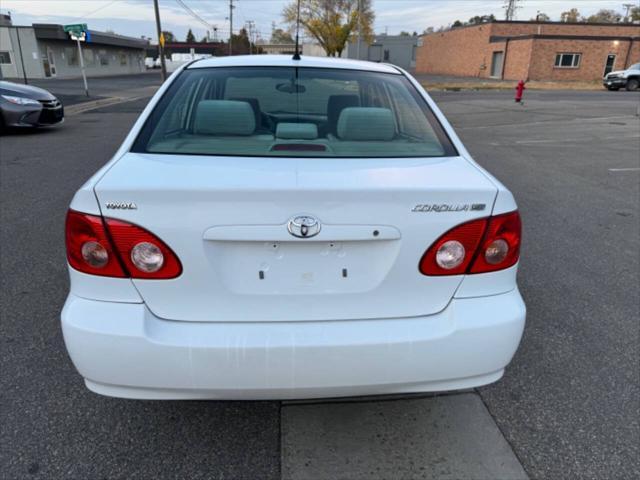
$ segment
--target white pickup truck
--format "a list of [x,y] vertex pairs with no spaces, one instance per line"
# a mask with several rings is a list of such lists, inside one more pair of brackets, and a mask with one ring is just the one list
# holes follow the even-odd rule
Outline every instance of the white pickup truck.
[[603,85],[609,90],[616,91],[623,87],[630,91],[638,90],[640,86],[640,62],[632,65],[626,70],[613,71],[607,74],[603,79]]

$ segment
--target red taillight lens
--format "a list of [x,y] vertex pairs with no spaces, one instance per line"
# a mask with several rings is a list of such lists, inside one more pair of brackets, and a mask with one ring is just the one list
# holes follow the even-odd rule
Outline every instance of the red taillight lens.
[[75,269],[87,274],[124,278],[168,279],[178,277],[182,271],[181,262],[167,245],[153,234],[138,226],[123,221],[86,214],[70,210],[67,215],[66,228],[66,237],[67,257],[70,265]]
[[[479,219],[459,225],[450,230],[441,237],[426,251],[421,260],[419,266],[420,272],[426,275],[456,275],[466,273],[470,263],[480,243],[486,227],[487,219]],[[451,253],[455,255],[456,251],[460,251],[459,245],[463,246],[463,256],[461,261],[452,263],[458,265],[448,269],[447,263],[446,250],[454,250],[447,247],[459,247]],[[437,257],[440,251],[440,259]]]
[[485,235],[477,255],[471,267],[469,273],[484,273],[508,268],[512,266],[517,262],[519,258],[521,238],[521,220],[517,211],[495,216],[490,218]]
[[420,272],[428,276],[483,273],[505,269],[511,267],[518,261],[521,238],[521,223],[519,215],[517,211],[509,213],[471,221],[457,226],[447,232],[429,247],[420,261],[419,268]]
[[68,263],[79,272],[96,275],[123,278],[128,276],[122,267],[113,249],[104,225],[102,217],[76,212],[70,210],[67,215],[65,232]]
[[141,227],[119,220],[107,218],[105,220],[109,231],[114,242],[115,247],[132,278],[163,279],[175,278],[181,274],[182,268],[179,259],[165,243],[154,235]]

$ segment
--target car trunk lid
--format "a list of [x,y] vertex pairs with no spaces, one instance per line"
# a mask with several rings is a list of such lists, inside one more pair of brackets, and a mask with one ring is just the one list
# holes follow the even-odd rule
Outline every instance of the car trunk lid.
[[[428,315],[445,309],[463,276],[426,277],[417,268],[424,251],[447,230],[463,222],[490,215],[496,192],[495,186],[477,169],[461,157],[384,159],[225,157],[127,153],[105,175],[94,188],[104,215],[135,223],[154,233],[171,247],[183,263],[183,275],[171,280],[132,280],[151,311],[161,318],[188,321],[294,321],[388,318]],[[318,221],[319,231],[310,225],[312,235],[295,236],[302,217]],[[112,206],[136,204],[136,209],[105,209],[107,202]]]

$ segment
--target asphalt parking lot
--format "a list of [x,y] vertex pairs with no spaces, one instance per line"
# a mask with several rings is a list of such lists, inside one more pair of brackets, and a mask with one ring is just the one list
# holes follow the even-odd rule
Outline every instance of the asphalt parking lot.
[[640,304],[639,291],[640,119],[636,116],[640,95],[630,92],[527,92],[524,106],[514,104],[510,92],[441,92],[433,95],[477,161],[504,182],[516,196],[525,226],[519,283],[529,311],[524,339],[503,380],[472,392],[387,399],[366,399],[303,403],[256,402],[164,402],[119,400],[96,396],[86,390],[65,352],[58,317],[68,289],[63,236],[65,212],[75,190],[113,154],[147,100],[128,102],[70,116],[62,127],[38,132],[12,132],[0,139],[0,260],[1,271],[0,478],[445,478],[449,479],[530,478],[624,479],[640,477]]

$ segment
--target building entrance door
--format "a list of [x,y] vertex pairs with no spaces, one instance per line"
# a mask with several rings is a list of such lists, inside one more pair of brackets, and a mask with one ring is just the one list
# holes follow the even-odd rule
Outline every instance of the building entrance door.
[[491,74],[490,72],[491,77],[496,78],[501,78],[502,74],[502,68],[504,56],[504,52],[500,51],[497,51],[492,53]]
[[56,73],[55,58],[53,52],[50,48],[47,47],[47,55],[50,68],[51,76],[54,77],[56,76],[57,72]]
[[616,55],[614,54],[609,54],[607,57],[603,76],[605,76],[613,70],[615,63]]

